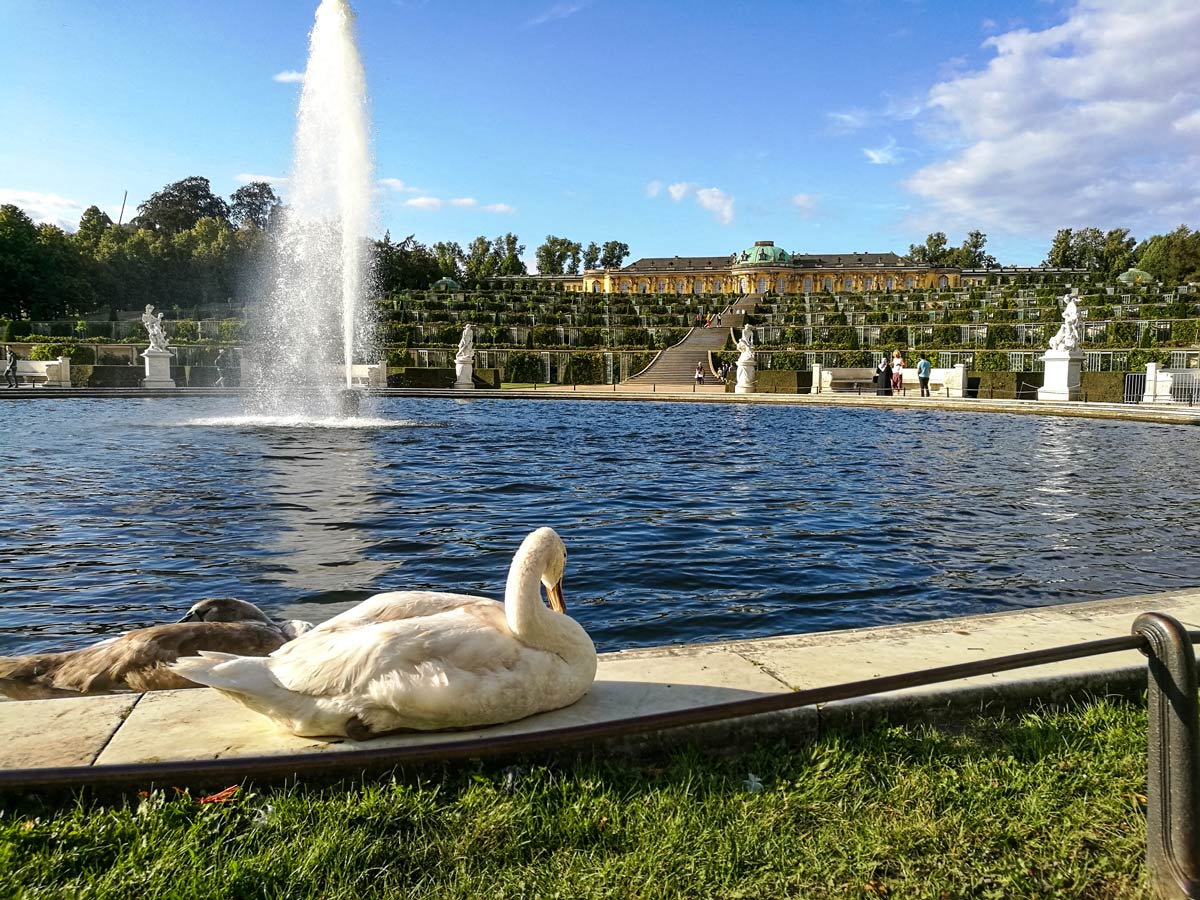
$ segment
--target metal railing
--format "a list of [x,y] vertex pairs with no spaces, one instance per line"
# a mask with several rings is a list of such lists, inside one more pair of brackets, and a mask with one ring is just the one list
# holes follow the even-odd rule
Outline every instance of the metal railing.
[[1160,898],[1200,899],[1200,718],[1196,663],[1193,643],[1200,639],[1200,631],[1189,631],[1177,620],[1163,613],[1144,613],[1136,618],[1129,636],[1102,639],[793,692],[759,695],[741,700],[545,730],[339,753],[299,754],[131,764],[0,770],[0,791],[31,791],[92,787],[217,782],[228,784],[227,779],[283,778],[351,771],[358,773],[385,771],[401,765],[553,750],[680,727],[783,711],[1017,669],[1135,649],[1148,656],[1147,861],[1151,882]]

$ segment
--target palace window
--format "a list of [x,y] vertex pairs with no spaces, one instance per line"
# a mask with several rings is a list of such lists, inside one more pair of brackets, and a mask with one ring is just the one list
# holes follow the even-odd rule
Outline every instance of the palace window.
[[905,276],[905,287],[910,289],[915,286],[915,277],[911,275]]
[[843,292],[849,293],[854,291],[853,284],[853,280],[848,276],[843,279],[842,288]]
[[813,280],[811,276],[805,276],[803,280],[803,293],[811,293],[813,286]]

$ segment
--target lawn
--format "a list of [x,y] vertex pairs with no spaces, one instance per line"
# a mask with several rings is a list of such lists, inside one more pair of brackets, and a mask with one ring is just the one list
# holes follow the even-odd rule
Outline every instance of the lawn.
[[1099,701],[1070,710],[974,720],[958,727],[882,726],[865,733],[831,733],[795,747],[774,743],[719,754],[688,748],[649,761],[604,758],[514,768],[479,764],[427,769],[367,783],[270,788],[240,787],[209,803],[183,792],[154,792],[114,803],[80,799],[64,806],[7,801],[0,818],[0,895],[17,897],[242,898],[718,898],[823,897],[1018,898],[1149,898],[1144,869],[1145,708]]

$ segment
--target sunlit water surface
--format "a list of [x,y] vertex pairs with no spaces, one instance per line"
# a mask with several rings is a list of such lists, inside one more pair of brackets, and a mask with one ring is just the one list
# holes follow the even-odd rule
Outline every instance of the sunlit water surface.
[[279,616],[322,619],[377,591],[409,588],[472,592],[500,598],[512,553],[528,530],[544,524],[557,528],[570,548],[565,588],[569,608],[604,650],[883,624],[1166,590],[1200,582],[1195,516],[1200,450],[1190,429],[1160,425],[964,413],[605,402],[375,399],[357,421],[246,417],[232,400],[73,400],[8,403],[0,439],[5,462],[0,500],[0,654],[79,646],[120,630],[176,619],[198,598],[237,595]]

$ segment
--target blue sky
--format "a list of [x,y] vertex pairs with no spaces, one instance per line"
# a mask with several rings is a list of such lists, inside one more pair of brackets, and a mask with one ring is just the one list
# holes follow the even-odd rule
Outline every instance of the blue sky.
[[[1194,0],[771,2],[750,4],[531,0],[504,4],[357,0],[359,44],[368,80],[378,187],[374,230],[431,242],[517,232],[529,258],[548,233],[588,241],[624,240],[633,256],[723,255],[765,238],[796,252],[904,251],[932,230],[945,230],[954,244],[979,227],[1002,263],[1037,264],[1057,227],[1130,227],[1138,238],[1200,220],[1200,7]],[[128,189],[127,217],[149,195],[171,181],[202,174],[225,197],[250,178],[287,176],[299,85],[286,75],[303,71],[316,0],[141,0],[0,0],[0,202],[16,202],[36,218],[72,226],[93,202],[116,216]]]

